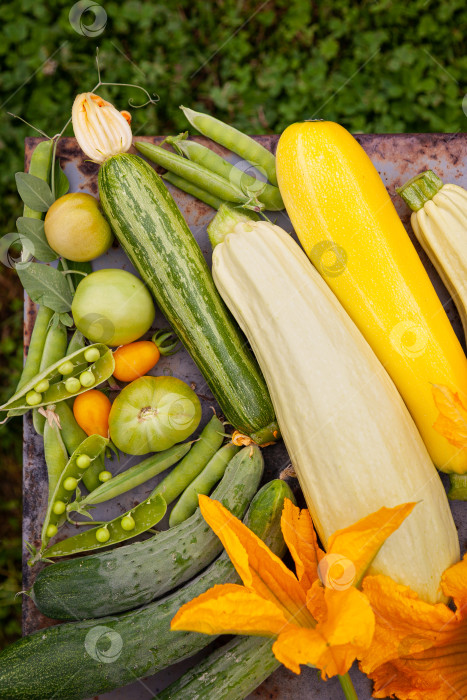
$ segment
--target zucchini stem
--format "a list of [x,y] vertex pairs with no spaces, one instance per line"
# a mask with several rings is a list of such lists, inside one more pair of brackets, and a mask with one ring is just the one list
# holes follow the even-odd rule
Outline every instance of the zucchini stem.
[[227,235],[234,232],[235,226],[239,223],[246,223],[259,220],[259,216],[252,211],[236,207],[230,204],[224,203],[219,208],[217,213],[210,223],[207,229],[208,234],[212,247],[215,248],[218,244],[223,242]]
[[448,499],[453,500],[467,501],[467,474],[450,474],[450,489],[448,493]]
[[344,675],[339,675],[338,678],[345,696],[346,700],[359,700],[352,681],[348,673]]
[[413,211],[417,211],[423,207],[426,202],[432,199],[443,186],[443,181],[431,170],[427,170],[412,178],[401,187],[396,189],[396,191]]

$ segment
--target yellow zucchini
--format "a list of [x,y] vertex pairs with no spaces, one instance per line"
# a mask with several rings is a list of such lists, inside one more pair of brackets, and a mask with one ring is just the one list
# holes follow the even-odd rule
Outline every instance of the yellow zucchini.
[[[280,189],[287,211],[304,250],[364,336],[398,388],[419,430],[435,465],[444,472],[467,473],[467,450],[460,451],[432,427],[438,415],[432,394],[432,384],[444,385],[466,400],[467,384],[467,359],[413,245],[401,222],[379,175],[361,146],[344,128],[332,122],[303,122],[288,127],[280,138],[277,151],[277,172]],[[408,473],[413,465],[407,463],[404,467]]]
[[385,574],[415,590],[425,600],[433,602],[441,598],[439,585],[442,572],[459,558],[459,543],[445,492],[419,433],[392,381],[355,325],[293,239],[280,228],[269,223],[252,221],[222,205],[208,231],[215,246],[213,256],[213,275],[217,288],[250,342],[267,383],[283,437],[318,532],[324,545],[334,530],[345,527],[383,506],[391,507],[409,501],[418,501],[414,511],[382,547],[370,570],[372,574]]

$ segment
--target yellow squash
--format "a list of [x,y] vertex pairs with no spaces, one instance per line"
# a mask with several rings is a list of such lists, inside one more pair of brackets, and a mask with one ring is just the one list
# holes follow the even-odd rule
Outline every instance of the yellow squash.
[[439,414],[433,399],[432,388],[434,384],[446,386],[465,400],[467,389],[467,360],[428,276],[375,168],[361,146],[342,126],[331,122],[305,122],[290,125],[281,136],[277,151],[277,170],[279,185],[286,208],[303,248],[358,327],[394,381],[416,423],[432,459],[439,470],[461,474],[467,473],[467,450],[460,450],[432,427]]

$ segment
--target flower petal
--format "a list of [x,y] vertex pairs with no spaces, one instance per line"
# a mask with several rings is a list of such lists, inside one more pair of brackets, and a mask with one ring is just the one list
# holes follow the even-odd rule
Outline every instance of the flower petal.
[[310,589],[314,581],[318,579],[318,563],[325,553],[319,548],[316,535],[308,509],[300,509],[294,505],[290,499],[285,499],[281,522],[281,528],[286,543],[295,563],[298,580],[305,591]]
[[[402,523],[415,507],[416,503],[407,503],[393,508],[382,507],[377,511],[351,525],[332,534],[328,541],[327,556],[336,554],[342,556],[341,566],[345,567],[345,560],[354,565],[354,580],[349,583],[358,587],[367,569],[385,541]],[[320,563],[319,570],[320,574],[326,563],[326,556]]]
[[199,502],[202,515],[220,539],[238,573],[246,587],[262,598],[282,607],[283,613],[288,620],[303,626],[313,626],[315,622],[307,610],[305,593],[294,574],[284,565],[280,558],[273,554],[260,538],[259,538],[217,501],[213,500],[206,496],[200,495]]
[[289,628],[281,632],[273,646],[273,652],[277,659],[285,666],[296,674],[301,674],[300,664],[317,666],[320,659],[326,649],[326,643],[320,634],[311,628],[304,628],[293,626],[289,626]]
[[264,636],[276,636],[287,627],[288,623],[280,607],[248,590],[242,586],[233,584],[224,584],[215,586],[180,608],[172,620],[171,625],[171,630],[180,630],[193,631],[211,635],[224,634],[246,634]]
[[396,659],[409,656],[422,647],[426,650],[432,647],[441,631],[448,633],[456,624],[456,615],[444,604],[431,605],[419,599],[418,595],[408,587],[396,583],[387,576],[365,576],[362,588],[372,607],[376,618],[376,629],[370,649],[363,659],[362,668],[365,673],[372,673],[378,666]]
[[452,597],[457,608],[457,613],[458,617],[467,617],[467,553],[461,561],[447,569],[442,576],[441,585],[443,591],[446,596]]
[[309,664],[321,669],[323,678],[346,673],[357,656],[361,655],[370,645],[374,627],[374,616],[367,599],[362,593],[353,587],[346,591],[340,592],[326,589],[324,593],[327,605],[328,616],[324,622],[317,625],[315,629],[290,626],[281,633],[273,646],[273,651],[277,659],[295,673],[300,673],[300,664]]
[[439,412],[439,414],[433,426],[434,429],[443,436],[453,445],[459,448],[463,448],[467,447],[467,411],[458,394],[447,387],[442,385],[433,385],[432,390],[434,401]]

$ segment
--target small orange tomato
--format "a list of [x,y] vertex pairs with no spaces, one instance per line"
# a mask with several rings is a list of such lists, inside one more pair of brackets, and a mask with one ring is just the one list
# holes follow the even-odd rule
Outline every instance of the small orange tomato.
[[115,368],[113,375],[118,381],[131,382],[145,375],[156,365],[160,358],[160,351],[153,341],[137,341],[132,343],[122,346],[114,352]]
[[78,424],[88,436],[96,434],[100,435],[105,438],[109,438],[109,416],[112,405],[108,397],[99,390],[92,389],[77,396],[74,401],[73,408],[74,416]]

